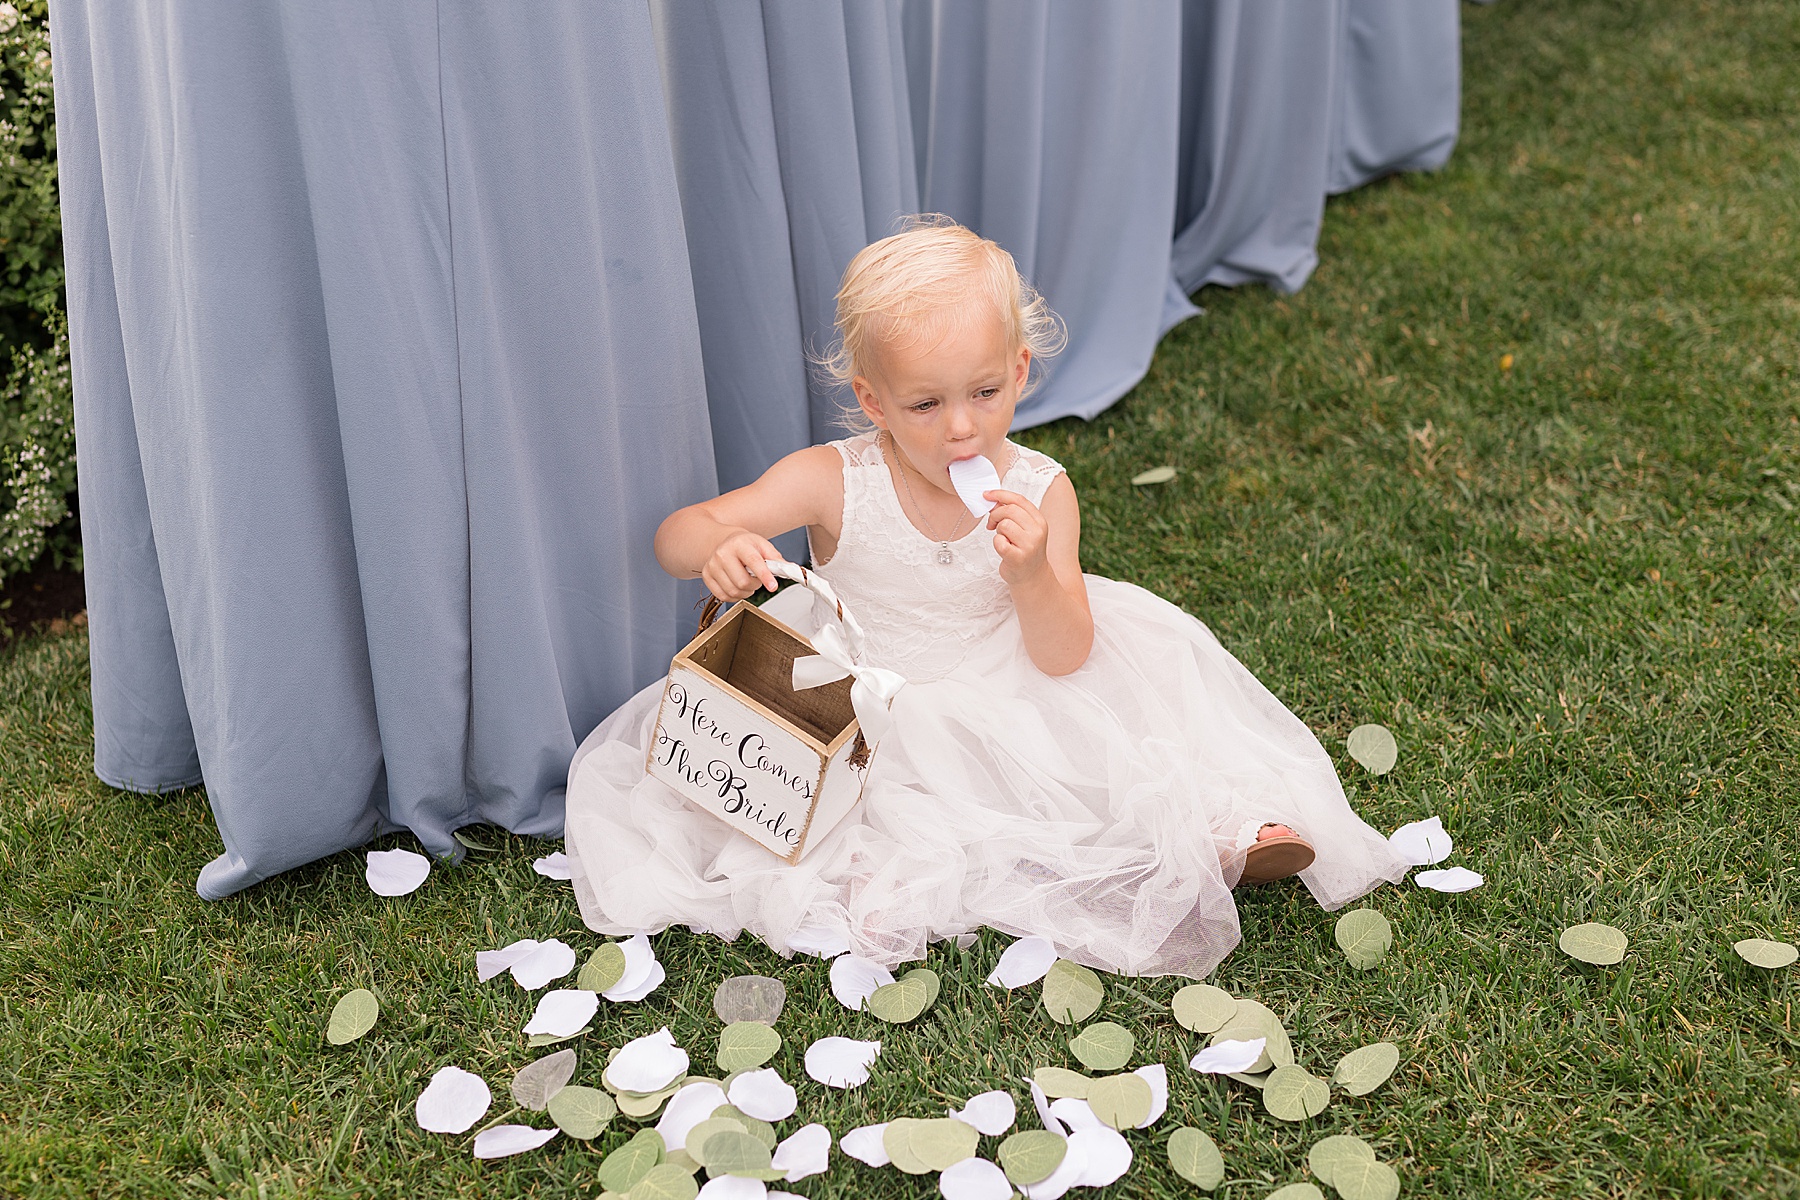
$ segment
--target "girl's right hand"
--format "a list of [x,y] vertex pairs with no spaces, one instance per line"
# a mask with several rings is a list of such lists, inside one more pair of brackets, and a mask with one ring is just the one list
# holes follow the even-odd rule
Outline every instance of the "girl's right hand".
[[730,602],[748,598],[761,587],[774,591],[779,584],[767,565],[767,560],[778,560],[782,557],[771,542],[747,530],[740,530],[720,541],[702,569],[701,578],[713,595],[722,601]]

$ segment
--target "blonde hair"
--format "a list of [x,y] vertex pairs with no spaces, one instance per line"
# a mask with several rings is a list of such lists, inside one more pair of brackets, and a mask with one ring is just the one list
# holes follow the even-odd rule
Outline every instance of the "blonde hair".
[[[836,299],[835,342],[830,352],[814,361],[822,375],[845,390],[857,375],[866,373],[876,348],[884,344],[910,344],[942,332],[946,326],[966,316],[972,301],[988,303],[1002,322],[1010,346],[1030,349],[1034,362],[1059,352],[1066,343],[1065,327],[1040,294],[1020,274],[1010,253],[942,214],[920,214],[903,219],[901,231],[863,248],[847,266]],[[871,426],[852,397],[847,403],[842,423],[859,430]],[[1034,368],[1020,397],[1031,394],[1042,379]]]

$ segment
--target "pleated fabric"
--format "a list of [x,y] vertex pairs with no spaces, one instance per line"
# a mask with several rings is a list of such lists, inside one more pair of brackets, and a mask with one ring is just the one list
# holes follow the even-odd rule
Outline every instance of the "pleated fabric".
[[665,578],[650,553],[655,524],[672,509],[753,479],[784,453],[838,436],[839,397],[807,365],[829,346],[835,284],[851,255],[913,211],[942,210],[1006,245],[1068,323],[1071,342],[1019,416],[1020,426],[1102,411],[1142,378],[1161,333],[1196,311],[1187,295],[1208,282],[1298,288],[1312,269],[1325,194],[1395,171],[1436,166],[1455,142],[1458,79],[1456,0],[1150,0],[1118,7],[1021,0],[539,1],[522,9],[413,0],[58,1],[52,24],[96,726],[95,771],[112,785],[151,793],[204,782],[224,846],[197,884],[213,898],[394,829],[410,829],[432,854],[457,854],[453,829],[483,821],[546,837],[561,830],[564,774],[578,740],[665,667],[692,622],[692,591]]
[[225,848],[197,884],[211,898],[402,826],[436,855],[455,853],[454,828],[483,821],[546,837],[560,832],[565,769],[578,738],[668,662],[682,627],[677,590],[647,554],[660,517],[716,490],[694,306],[650,22],[642,8],[569,2],[534,4],[531,19],[493,7],[420,4],[59,3],[53,25],[99,775],[116,786],[154,792],[204,780]]

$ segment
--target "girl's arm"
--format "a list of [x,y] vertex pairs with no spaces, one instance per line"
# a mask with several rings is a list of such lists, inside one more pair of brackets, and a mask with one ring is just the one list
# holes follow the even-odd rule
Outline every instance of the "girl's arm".
[[986,523],[995,533],[995,548],[1002,558],[1000,573],[1009,586],[1018,612],[1026,649],[1035,666],[1048,675],[1066,675],[1084,664],[1092,647],[1093,624],[1079,558],[1080,516],[1075,490],[1066,475],[1060,475],[1050,484],[1040,508],[1016,493],[999,489],[986,492],[986,498],[997,502]]
[[782,557],[768,539],[802,526],[818,526],[834,537],[838,535],[842,509],[842,459],[830,446],[814,446],[790,454],[769,468],[756,482],[713,499],[678,510],[660,524],[653,548],[662,568],[677,578],[702,578],[714,596],[733,602],[751,596],[759,586],[774,589],[777,583],[764,561]]

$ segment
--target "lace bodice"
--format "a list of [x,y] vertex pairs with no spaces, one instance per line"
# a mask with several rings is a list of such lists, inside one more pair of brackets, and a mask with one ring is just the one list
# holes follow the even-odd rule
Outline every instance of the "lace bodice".
[[[844,460],[844,503],[838,547],[829,562],[814,567],[858,618],[868,636],[865,658],[870,664],[898,671],[914,683],[938,679],[952,671],[972,647],[995,632],[1013,614],[1012,596],[999,574],[1000,560],[984,521],[951,545],[952,562],[938,562],[940,543],[928,539],[906,517],[875,433],[832,443]],[[1017,446],[1017,455],[1000,484],[1038,504],[1062,467],[1048,456]]]

